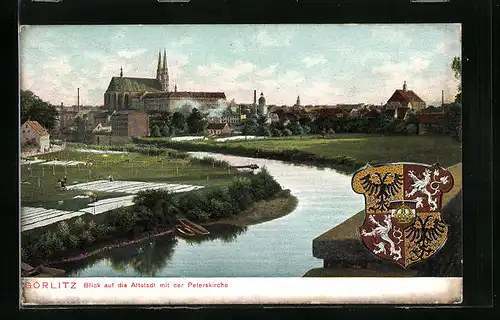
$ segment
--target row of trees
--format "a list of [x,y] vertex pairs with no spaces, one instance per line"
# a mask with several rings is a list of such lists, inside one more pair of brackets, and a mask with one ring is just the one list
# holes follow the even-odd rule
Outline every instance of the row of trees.
[[183,216],[196,221],[203,221],[236,215],[249,207],[256,201],[269,200],[282,191],[281,187],[265,169],[257,174],[239,178],[228,185],[217,186],[183,194],[174,194],[164,190],[147,190],[139,192],[134,199],[134,206],[117,209],[108,213],[104,222],[98,225],[92,221],[88,222],[79,217],[70,224],[64,221],[59,223],[55,230],[46,232],[38,236],[23,236],[22,243],[22,259],[27,262],[36,261],[41,262],[61,258],[73,252],[79,252],[93,245],[116,238],[129,238],[141,233],[168,226],[174,226],[178,218]]
[[392,117],[382,114],[380,116],[369,118],[365,117],[332,119],[327,117],[319,117],[313,121],[309,119],[301,119],[297,121],[289,121],[286,125],[282,122],[277,122],[269,124],[264,117],[251,117],[245,123],[242,132],[248,135],[256,135],[277,137],[294,135],[297,136],[305,135],[310,133],[326,135],[336,133],[370,133],[393,134],[418,134],[418,118],[415,116],[410,116],[406,121],[395,121]]
[[206,124],[201,113],[197,108],[193,108],[190,113],[185,117],[184,113],[178,111],[173,113],[165,112],[161,113],[158,117],[151,122],[150,132],[152,137],[167,137],[174,136],[178,134],[198,134],[203,133],[206,127]]

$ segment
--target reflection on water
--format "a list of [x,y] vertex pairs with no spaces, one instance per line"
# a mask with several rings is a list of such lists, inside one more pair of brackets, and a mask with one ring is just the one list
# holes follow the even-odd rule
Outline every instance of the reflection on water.
[[[132,272],[137,276],[152,277],[158,276],[158,272],[167,267],[169,262],[173,255],[178,241],[178,236],[170,235],[160,237],[147,240],[124,247],[111,250],[107,252],[78,261],[58,265],[58,267],[68,270],[67,276],[79,276],[84,270],[105,264],[116,273],[125,274]],[[182,236],[184,242],[194,245],[204,242],[218,240],[227,243],[235,241],[238,236],[247,230],[247,227],[240,227],[223,224],[215,224],[205,227],[211,233],[208,235],[199,235],[190,237]]]
[[312,256],[312,240],[364,208],[363,197],[353,192],[351,186],[351,176],[326,168],[319,168],[303,165],[297,165],[274,160],[251,158],[200,152],[190,154],[202,158],[206,156],[229,162],[233,166],[256,164],[260,167],[265,167],[284,189],[291,189],[291,194],[298,198],[298,205],[292,213],[281,218],[239,229],[235,227],[218,225],[206,226],[212,233],[210,236],[183,238],[171,235],[153,240],[146,240],[144,243],[110,251],[98,257],[93,257],[65,269],[70,269],[71,275],[86,277],[146,276],[179,277],[300,277],[313,268],[322,267],[323,261]]

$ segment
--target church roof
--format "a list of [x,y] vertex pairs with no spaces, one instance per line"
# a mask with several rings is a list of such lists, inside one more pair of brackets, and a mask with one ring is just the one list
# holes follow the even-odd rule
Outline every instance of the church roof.
[[110,82],[109,87],[108,85],[107,91],[112,91],[139,92],[143,92],[148,91],[153,92],[157,92],[162,90],[161,83],[157,79],[151,78],[140,78],[118,77],[113,77]]

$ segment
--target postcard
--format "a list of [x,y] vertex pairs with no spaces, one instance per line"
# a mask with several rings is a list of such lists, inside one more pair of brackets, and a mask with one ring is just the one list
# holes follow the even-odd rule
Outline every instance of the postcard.
[[20,258],[21,307],[85,305],[324,304],[454,304],[462,302],[462,229],[461,24],[141,25],[20,26],[20,53]]

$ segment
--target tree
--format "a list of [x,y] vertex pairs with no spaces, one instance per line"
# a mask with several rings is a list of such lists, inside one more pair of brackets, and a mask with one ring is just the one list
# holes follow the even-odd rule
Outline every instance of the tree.
[[161,136],[161,132],[159,127],[157,126],[159,125],[154,125],[152,128],[151,132],[151,136],[154,137],[159,137]]
[[56,119],[58,114],[56,108],[49,103],[44,101],[33,93],[34,92],[21,90],[20,93],[20,108],[21,124],[28,120],[33,120],[38,122],[44,127],[50,130],[54,128]]
[[170,136],[171,130],[170,132],[170,127],[166,124],[165,123],[162,129],[162,136],[166,137]]
[[254,135],[258,133],[259,126],[257,121],[258,120],[252,117],[245,121],[244,126],[242,130],[242,133],[245,135]]
[[304,134],[304,130],[300,123],[301,122],[296,121],[290,124],[289,124],[288,128],[293,134],[294,135],[302,135]]
[[172,116],[171,122],[171,126],[174,128],[176,132],[181,132],[185,130],[186,126],[186,119],[184,115],[180,112],[175,112]]
[[203,120],[203,118],[201,114],[197,108],[193,108],[190,115],[187,117],[186,122],[189,132],[193,134],[197,134],[201,132],[203,132],[205,124]]
[[461,58],[457,56],[453,58],[452,62],[451,67],[454,73],[455,77],[459,82],[458,87],[457,94],[455,97],[455,102],[460,103],[461,103],[462,86],[461,81],[462,73],[462,69]]
[[87,120],[84,119],[78,116],[77,116],[74,121],[75,130],[72,133],[72,139],[77,142],[81,142],[84,143],[89,142],[89,141],[91,137],[90,132],[87,131]]

